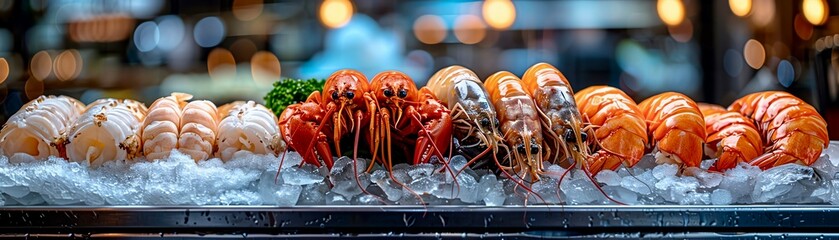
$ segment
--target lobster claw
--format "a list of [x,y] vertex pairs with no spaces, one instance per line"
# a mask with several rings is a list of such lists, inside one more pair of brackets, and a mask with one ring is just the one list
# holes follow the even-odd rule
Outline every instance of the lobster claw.
[[287,144],[289,149],[295,150],[301,154],[304,162],[318,166],[325,165],[329,168],[333,166],[332,154],[326,134],[318,130],[318,125],[324,116],[324,111],[316,100],[312,99],[313,94],[307,102],[290,105],[283,111],[279,119],[280,131],[283,139]]
[[450,145],[451,140],[452,120],[449,110],[439,102],[427,88],[423,87],[420,91],[420,101],[421,105],[417,108],[409,108],[407,114],[415,116],[422,126],[419,131],[414,153],[413,162],[415,164],[428,163],[432,156],[437,155],[440,160],[443,159],[441,147]]

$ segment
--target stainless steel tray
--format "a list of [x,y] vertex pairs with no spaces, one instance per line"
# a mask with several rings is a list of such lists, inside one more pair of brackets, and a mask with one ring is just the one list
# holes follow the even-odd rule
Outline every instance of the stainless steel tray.
[[635,238],[643,236],[656,236],[668,238],[683,238],[756,237],[765,236],[788,237],[839,236],[823,234],[836,231],[839,224],[839,207],[822,205],[689,206],[556,206],[517,207],[449,206],[420,207],[394,206],[322,206],[300,207],[245,206],[161,207],[136,206],[114,207],[0,207],[0,232],[33,236],[93,236],[106,237],[215,236],[228,235],[256,237],[283,234],[303,234],[295,237],[352,236],[383,237],[470,237],[509,238],[542,236],[565,237],[589,237],[606,236],[622,238]]

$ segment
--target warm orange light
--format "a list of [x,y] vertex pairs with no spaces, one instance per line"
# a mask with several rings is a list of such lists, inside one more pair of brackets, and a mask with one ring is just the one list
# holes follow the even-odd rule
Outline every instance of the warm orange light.
[[55,60],[54,69],[56,76],[59,80],[64,81],[70,80],[76,78],[80,74],[82,67],[82,61],[81,56],[77,50],[72,49],[70,50],[66,50],[57,56]]
[[415,21],[413,26],[414,34],[419,41],[426,44],[434,44],[442,42],[445,38],[447,34],[444,20],[441,17],[433,15],[425,15],[420,17]]
[[680,0],[658,0],[657,5],[657,11],[660,18],[665,24],[672,26],[678,25],[684,20],[685,16],[685,8],[683,2]]
[[764,46],[758,41],[754,39],[749,39],[746,43],[744,47],[744,51],[743,52],[745,61],[751,68],[756,69],[760,69],[763,65],[765,61],[766,54]]
[[775,18],[776,6],[774,0],[754,0],[752,7],[753,7],[750,17],[751,21],[756,25],[760,27],[764,27],[768,25]]
[[44,85],[43,81],[33,78],[29,78],[26,82],[24,88],[25,95],[30,99],[34,99],[44,94]]
[[336,28],[341,27],[345,25],[349,22],[352,17],[354,10],[352,3],[348,0],[324,0],[320,7],[319,13],[322,23],[326,26],[330,28]]
[[825,0],[803,0],[802,5],[802,9],[804,16],[808,22],[814,25],[820,25],[824,24],[827,20],[829,15],[829,11],[827,3]]
[[486,34],[486,27],[480,18],[476,16],[472,15],[462,15],[456,18],[454,29],[454,32],[457,39],[461,42],[465,44],[474,44],[479,42],[485,38]]
[[254,81],[262,83],[269,84],[279,79],[281,75],[281,67],[280,63],[278,59],[273,53],[266,51],[260,51],[253,55],[251,59],[251,71]]
[[516,18],[516,12],[514,4],[511,0],[485,0],[483,4],[482,11],[483,17],[487,24],[491,27],[495,29],[506,29],[510,27],[514,22]]
[[52,60],[49,54],[45,51],[40,51],[35,54],[32,58],[30,62],[30,71],[33,77],[38,80],[44,80],[49,76],[52,71]]
[[748,15],[751,11],[752,7],[752,0],[729,0],[729,6],[732,12],[733,13],[737,16],[743,17]]
[[252,20],[258,17],[262,13],[263,9],[263,0],[234,0],[233,2],[232,9],[233,15],[238,19],[242,21],[247,21]]
[[212,50],[208,56],[207,64],[208,68],[208,73],[212,79],[220,79],[224,77],[225,73],[232,72],[235,76],[236,66],[235,60],[231,52],[225,49],[221,48],[217,48]]
[[808,40],[812,37],[813,31],[813,26],[804,18],[802,14],[797,14],[794,19],[794,29],[798,37],[804,40]]
[[8,63],[6,59],[4,58],[0,58],[0,84],[4,83],[7,79],[9,75],[10,71],[10,68]]
[[668,30],[670,34],[673,39],[679,42],[687,42],[691,40],[693,35],[693,27],[692,23],[688,18],[680,24],[675,26],[668,26]]

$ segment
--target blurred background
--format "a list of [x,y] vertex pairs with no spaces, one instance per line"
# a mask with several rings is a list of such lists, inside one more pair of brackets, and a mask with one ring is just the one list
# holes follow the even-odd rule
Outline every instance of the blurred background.
[[198,99],[209,99],[221,104],[235,100],[261,100],[274,82],[284,78],[323,78],[341,68],[357,69],[370,77],[383,70],[400,70],[410,75],[421,86],[437,70],[453,64],[467,66],[483,78],[501,69],[520,75],[535,62],[548,62],[558,67],[569,79],[576,90],[599,83],[619,87],[638,101],[664,91],[680,91],[699,101],[728,105],[737,98],[753,91],[786,90],[815,105],[828,120],[832,139],[839,139],[839,50],[839,5],[839,1],[815,0],[776,1],[772,0],[581,0],[547,1],[528,0],[440,1],[332,0],[317,1],[219,0],[91,0],[83,1],[41,0],[0,0],[0,96],[4,120],[27,101],[43,94],[66,94],[88,103],[102,97],[131,98],[148,103],[175,91],[192,93]]

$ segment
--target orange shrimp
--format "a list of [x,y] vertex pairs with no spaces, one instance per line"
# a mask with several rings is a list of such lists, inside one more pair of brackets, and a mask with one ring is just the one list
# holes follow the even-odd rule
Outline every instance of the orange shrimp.
[[589,150],[586,142],[587,134],[582,128],[583,121],[575,100],[573,90],[563,74],[552,65],[545,63],[537,63],[528,69],[522,77],[526,89],[533,99],[537,107],[548,145],[545,156],[549,162],[558,163],[564,163],[570,158],[576,163],[582,163]]
[[751,120],[738,112],[728,111],[722,107],[715,104],[697,103],[704,116],[707,135],[705,149],[706,155],[719,158],[711,169],[713,170],[722,171],[735,167],[740,162],[747,162],[763,153],[763,145],[760,135]]
[[646,120],[650,140],[657,163],[674,163],[688,167],[699,167],[703,154],[703,147],[706,135],[705,130],[705,123],[702,114],[694,101],[681,93],[671,92],[667,92],[650,97],[638,105]]
[[607,86],[591,86],[576,93],[575,98],[585,123],[596,127],[594,134],[595,146],[591,149],[596,151],[586,159],[586,164],[590,172],[595,175],[604,169],[614,170],[622,164],[627,167],[632,167],[640,161],[644,154],[644,149],[648,140],[646,123],[636,103],[622,91],[616,88]]
[[766,91],[747,95],[737,100],[729,106],[728,110],[740,112],[754,122],[764,141],[767,146],[765,153],[752,160],[750,164],[757,166],[764,170],[772,167],[790,163],[795,163],[809,166],[818,159],[823,149],[828,147],[829,141],[826,122],[816,110],[816,109],[802,100],[789,93],[777,91]]
[[508,150],[505,160],[509,160],[509,166],[501,168],[505,170],[511,170],[523,180],[529,174],[531,182],[538,181],[544,173],[544,168],[542,162],[542,132],[540,120],[536,107],[529,93],[525,90],[523,81],[508,71],[501,71],[490,76],[485,82],[491,101],[498,111],[501,131],[506,144],[501,146],[508,146],[515,151]]

